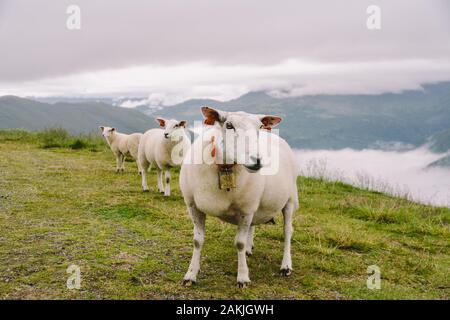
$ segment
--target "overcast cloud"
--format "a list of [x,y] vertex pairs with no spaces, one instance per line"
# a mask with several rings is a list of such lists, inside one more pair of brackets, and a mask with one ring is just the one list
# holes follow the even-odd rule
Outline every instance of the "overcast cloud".
[[[206,97],[229,99],[251,90],[281,91],[296,95],[320,93],[374,93],[419,88],[421,83],[450,80],[450,3],[444,0],[327,1],[271,0],[264,1],[248,0],[175,0],[155,1],[67,0],[50,1],[0,0],[0,94],[35,95],[143,95],[157,94],[168,98],[163,103],[171,103],[191,97]],[[366,7],[371,4],[380,5],[382,12],[382,29],[375,31],[366,29]],[[81,30],[69,31],[66,27],[66,9],[69,4],[80,5],[82,17]]]

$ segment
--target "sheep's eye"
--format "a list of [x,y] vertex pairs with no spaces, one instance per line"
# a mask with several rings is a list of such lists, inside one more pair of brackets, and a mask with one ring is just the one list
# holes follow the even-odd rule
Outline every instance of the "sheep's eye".
[[178,128],[180,126],[177,124],[173,127]]
[[226,122],[226,129],[234,129],[234,127],[232,123],[228,122],[227,124]]

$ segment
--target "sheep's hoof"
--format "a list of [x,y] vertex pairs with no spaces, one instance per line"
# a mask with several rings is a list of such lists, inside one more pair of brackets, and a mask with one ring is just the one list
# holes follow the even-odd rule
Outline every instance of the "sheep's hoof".
[[143,189],[143,192],[149,192],[149,189]]
[[242,289],[246,288],[249,284],[251,282],[238,282],[237,284],[238,288]]
[[196,284],[196,281],[190,279],[187,279],[183,280],[183,286],[186,287],[190,287]]
[[288,268],[282,268],[281,270],[280,268],[280,273],[283,277],[287,277],[291,275],[292,273],[292,269]]
[[248,257],[252,256],[252,251],[246,251],[246,256]]

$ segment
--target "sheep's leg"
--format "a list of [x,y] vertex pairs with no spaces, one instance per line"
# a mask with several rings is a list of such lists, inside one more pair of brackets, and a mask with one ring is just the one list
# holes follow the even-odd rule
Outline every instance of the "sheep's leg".
[[291,237],[293,232],[292,221],[293,214],[294,210],[294,205],[289,201],[282,210],[284,218],[284,251],[283,258],[280,270],[280,273],[284,276],[289,276],[292,272],[291,248]]
[[237,234],[235,240],[235,245],[238,251],[238,267],[237,282],[239,287],[242,288],[246,286],[250,281],[249,276],[249,272],[246,259],[246,246],[249,233],[250,233],[251,223],[253,219],[253,214],[247,215],[244,214],[239,216],[238,227]]
[[141,174],[141,170],[140,163],[138,157],[138,152],[136,151],[137,152],[132,152],[130,151],[131,158],[135,160],[137,167],[139,176]]
[[164,195],[166,196],[170,196],[171,191],[170,184],[171,175],[170,174],[170,169],[166,169],[165,172],[165,188]]
[[144,192],[148,192],[149,190],[146,177],[147,171],[148,169],[150,164],[146,161],[139,161],[140,165],[139,166],[141,170],[141,174],[142,186]]
[[119,173],[120,172],[121,158],[121,154],[119,153],[117,154],[116,155],[116,173]]
[[160,193],[164,193],[163,179],[162,175],[162,171],[157,165],[157,178],[158,190]]
[[253,243],[254,236],[255,226],[251,226],[248,233],[246,244],[246,254],[247,256],[251,256],[252,255]]
[[189,286],[196,283],[197,275],[200,269],[201,252],[204,241],[204,232],[206,215],[193,207],[189,207],[188,210],[194,225],[194,230],[193,245],[194,243],[193,253],[189,267],[187,272],[184,277],[183,286]]
[[125,156],[124,154],[121,154],[121,171],[123,174],[124,170]]
[[141,174],[142,170],[140,164],[140,163],[136,158],[136,163],[138,170],[138,174],[141,175],[142,173]]
[[141,175],[143,170],[141,162],[138,156],[136,155],[135,159],[138,170],[138,174]]

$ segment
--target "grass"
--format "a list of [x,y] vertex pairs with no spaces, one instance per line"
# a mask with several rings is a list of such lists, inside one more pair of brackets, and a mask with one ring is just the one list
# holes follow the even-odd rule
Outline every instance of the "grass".
[[[173,197],[166,198],[156,192],[155,173],[149,175],[150,193],[142,193],[135,163],[128,163],[125,174],[114,174],[115,163],[111,152],[99,144],[93,153],[89,148],[73,149],[64,141],[64,147],[46,148],[38,134],[0,132],[0,299],[173,299],[222,298],[239,299],[448,299],[450,292],[449,266],[450,234],[450,210],[417,204],[410,201],[360,189],[341,183],[302,177],[298,179],[300,207],[295,216],[292,246],[294,273],[287,279],[277,275],[283,252],[282,217],[278,216],[275,225],[264,225],[257,228],[253,256],[248,260],[252,282],[246,290],[236,288],[237,257],[233,244],[236,227],[208,217],[201,269],[196,287],[188,288],[181,287],[182,278],[188,266],[192,249],[192,227],[178,185],[178,171],[173,174]],[[81,267],[81,289],[70,290],[66,288],[67,269],[72,263]],[[369,290],[366,285],[367,268],[375,264],[381,269],[381,290]]]
[[9,141],[25,142],[35,144],[43,148],[69,148],[74,150],[83,149],[87,149],[91,151],[97,151],[105,146],[100,135],[92,133],[90,134],[81,134],[75,135],[71,134],[65,129],[58,127],[53,127],[37,132],[33,132],[19,129],[15,130],[0,130],[0,142],[11,142]]

